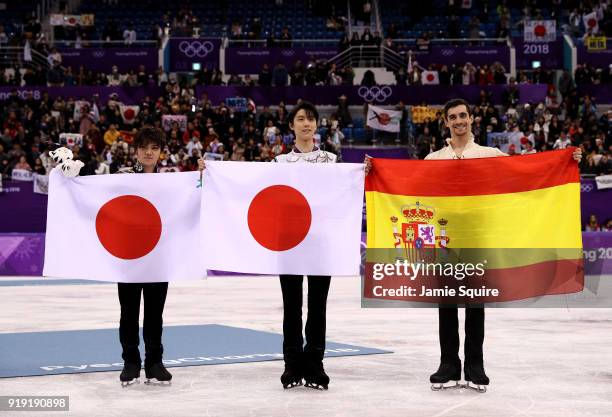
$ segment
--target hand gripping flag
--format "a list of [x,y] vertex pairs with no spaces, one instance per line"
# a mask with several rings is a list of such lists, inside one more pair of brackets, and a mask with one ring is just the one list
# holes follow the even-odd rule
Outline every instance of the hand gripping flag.
[[[580,292],[584,285],[580,215],[580,187],[578,167],[572,156],[572,149],[523,156],[461,160],[396,160],[374,159],[372,169],[366,179],[367,235],[368,248],[364,286],[364,298],[444,303],[496,302],[517,300],[546,295]],[[478,298],[450,297],[450,293],[432,291],[421,294],[424,286],[427,290],[440,290],[447,286],[459,291],[461,284],[472,289],[498,290],[498,294],[483,290]],[[389,266],[388,274],[381,270],[386,264],[403,264],[404,260],[412,269],[395,271]],[[408,282],[417,291],[411,296],[404,287]],[[394,290],[382,297],[382,287]],[[407,273],[415,279],[399,279]]]
[[212,270],[264,274],[330,275],[358,275],[361,261],[360,247],[363,195],[363,164],[273,164],[207,161],[202,190],[202,224],[204,253],[212,255],[207,257],[207,269]]
[[45,249],[44,276],[117,282],[161,282],[202,278],[205,274],[200,247],[199,215],[201,196],[198,186],[199,172],[152,174],[135,174],[109,175],[66,178],[55,168],[50,175]]

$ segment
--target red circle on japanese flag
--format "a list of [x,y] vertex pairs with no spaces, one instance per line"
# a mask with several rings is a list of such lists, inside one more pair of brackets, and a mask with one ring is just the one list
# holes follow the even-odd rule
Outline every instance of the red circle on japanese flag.
[[381,113],[378,117],[378,120],[380,124],[385,125],[389,124],[391,120],[390,116],[389,115],[385,113]]
[[429,82],[433,81],[435,77],[434,76],[434,75],[430,73],[426,75],[427,82],[428,80]]
[[105,249],[114,256],[123,259],[130,260],[140,258],[148,254],[154,249],[160,239],[162,228],[161,218],[155,206],[145,198],[133,195],[124,195],[110,200],[101,207],[96,217],[96,232],[99,240]]
[[248,224],[251,234],[259,244],[270,250],[277,251],[285,251],[297,246],[307,235],[310,229],[312,218],[310,205],[304,195],[294,188],[283,185],[274,185],[261,190],[253,199],[248,210]]
[[597,19],[590,18],[589,20],[588,18],[588,24],[589,28],[592,28],[596,26],[598,22]]
[[544,25],[538,24],[540,25],[536,25],[534,29],[534,34],[539,37],[542,37],[546,35],[546,29],[545,25]]
[[129,108],[124,111],[124,118],[127,120],[132,120],[135,116],[135,112],[133,109]]

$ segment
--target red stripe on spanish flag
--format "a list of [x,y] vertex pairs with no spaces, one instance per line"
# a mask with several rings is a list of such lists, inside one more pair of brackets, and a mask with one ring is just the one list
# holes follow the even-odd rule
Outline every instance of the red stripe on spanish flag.
[[[390,194],[414,196],[461,196],[514,193],[540,189],[570,183],[579,183],[580,179],[578,167],[572,156],[573,148],[568,149],[507,158],[491,158],[451,160],[418,160],[372,159],[372,171],[366,178],[366,191],[376,191]],[[517,173],[525,174],[517,177]]]

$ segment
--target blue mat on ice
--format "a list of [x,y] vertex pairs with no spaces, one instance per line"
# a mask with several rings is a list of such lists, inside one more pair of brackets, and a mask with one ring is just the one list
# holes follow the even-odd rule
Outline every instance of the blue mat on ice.
[[[16,333],[8,333],[0,334],[0,377],[14,377],[96,372],[121,370],[123,366],[117,328],[92,330]],[[164,363],[169,367],[191,366],[278,360],[282,359],[282,335],[248,329],[217,325],[189,325],[164,327]],[[325,356],[330,357],[393,353],[385,350],[328,342]],[[141,336],[141,354],[144,360],[144,349]]]

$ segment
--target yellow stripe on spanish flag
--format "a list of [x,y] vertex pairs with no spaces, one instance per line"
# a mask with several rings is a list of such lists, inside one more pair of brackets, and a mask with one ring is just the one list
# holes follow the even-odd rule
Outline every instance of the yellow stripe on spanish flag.
[[[439,260],[444,251],[464,251],[470,259],[486,254],[488,284],[493,284],[506,289],[506,295],[494,301],[506,301],[548,294],[555,294],[581,291],[583,286],[582,243],[580,221],[580,183],[577,163],[572,159],[572,149],[524,156],[460,160],[442,160],[422,161],[373,159],[371,172],[366,179],[367,241],[368,250],[365,291],[371,288],[368,278],[373,264],[382,262],[387,263],[403,259],[412,262]],[[493,301],[489,298],[478,301]]]
[[[406,227],[410,225],[433,225],[435,232],[432,242],[436,242],[436,247],[441,247],[443,237],[451,248],[581,248],[580,211],[579,197],[580,183],[570,183],[549,188],[506,194],[492,194],[488,195],[435,197],[397,195],[373,191],[366,192],[366,208],[368,215],[368,247],[377,248],[393,248],[396,241],[394,229],[406,238]],[[418,229],[414,229],[415,234],[418,235]]]

